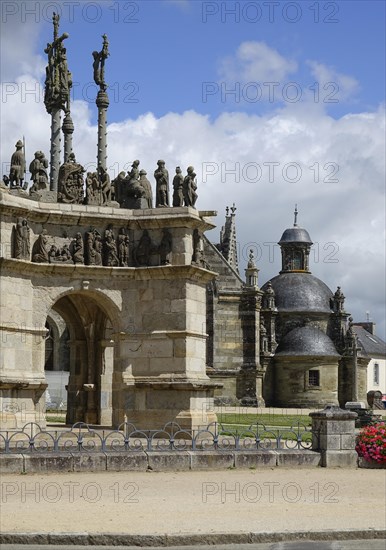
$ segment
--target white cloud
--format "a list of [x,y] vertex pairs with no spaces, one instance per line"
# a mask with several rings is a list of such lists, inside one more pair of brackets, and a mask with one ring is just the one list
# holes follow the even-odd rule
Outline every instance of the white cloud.
[[276,50],[270,47],[263,42],[251,41],[241,43],[235,55],[226,57],[221,61],[219,71],[221,78],[227,81],[240,82],[283,82],[292,73],[296,72],[297,68],[297,63],[284,57]]
[[[261,285],[280,270],[280,255],[275,245],[284,229],[292,224],[294,203],[299,206],[299,223],[308,229],[315,243],[311,266],[313,273],[327,283],[333,291],[340,284],[347,298],[346,305],[357,321],[364,319],[367,310],[378,324],[378,334],[385,338],[384,303],[384,235],[385,219],[384,196],[384,142],[385,128],[384,105],[376,111],[347,115],[335,120],[319,109],[309,105],[288,104],[274,113],[262,116],[236,112],[223,114],[214,120],[197,112],[171,113],[159,118],[148,112],[134,120],[128,119],[108,126],[108,163],[112,177],[124,169],[128,170],[133,160],[139,157],[151,180],[158,158],[165,158],[172,179],[175,166],[195,165],[198,176],[198,208],[218,210],[217,226],[222,226],[226,206],[235,202],[237,206],[237,226],[242,269],[250,246],[257,250]],[[43,60],[27,51],[23,41],[24,59],[8,64],[7,73],[17,87],[16,92],[2,97],[1,158],[3,173],[18,140],[25,134],[27,149],[27,167],[35,150],[43,150],[49,159],[50,118],[45,110],[41,85]],[[238,52],[243,79],[283,79],[297,66],[264,45],[247,42]],[[71,107],[75,126],[74,149],[77,158],[85,167],[96,160],[97,128],[91,121],[95,105],[76,100]],[[301,171],[299,181],[290,183],[295,168]],[[314,69],[324,78],[330,78],[330,74],[315,65]],[[269,178],[271,162],[280,163],[274,169],[273,182]],[[207,235],[215,242],[218,237],[218,229]],[[35,94],[22,95],[23,90],[36,90]],[[355,87],[346,83],[346,92]],[[262,173],[257,182],[257,170]],[[339,171],[331,177],[331,170]]]
[[341,101],[346,100],[353,96],[359,89],[359,84],[357,80],[351,76],[340,73],[334,67],[330,67],[316,61],[308,60],[307,64],[311,69],[311,73],[315,78],[319,85],[319,88],[322,92],[325,98],[327,93],[327,96],[330,101],[334,100]]

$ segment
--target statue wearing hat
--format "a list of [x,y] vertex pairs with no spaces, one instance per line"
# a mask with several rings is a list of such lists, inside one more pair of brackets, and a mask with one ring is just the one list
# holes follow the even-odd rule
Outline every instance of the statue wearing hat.
[[157,163],[158,167],[154,172],[154,176],[156,180],[156,207],[169,207],[169,175],[167,170],[165,167],[165,161],[159,159]]
[[26,169],[25,157],[23,150],[23,143],[20,139],[15,145],[16,149],[11,158],[11,166],[8,180],[4,179],[4,181],[11,186],[22,187],[24,176]]

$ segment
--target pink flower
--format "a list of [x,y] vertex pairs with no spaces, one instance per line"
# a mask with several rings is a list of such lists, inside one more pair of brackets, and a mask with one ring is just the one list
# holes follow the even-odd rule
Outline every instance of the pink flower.
[[380,423],[370,426],[364,427],[357,438],[356,450],[359,456],[362,456],[367,461],[374,461],[378,463],[386,463],[386,427],[385,423]]

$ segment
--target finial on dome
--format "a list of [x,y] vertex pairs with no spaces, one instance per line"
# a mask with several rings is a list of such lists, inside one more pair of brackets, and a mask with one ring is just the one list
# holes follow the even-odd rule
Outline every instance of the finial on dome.
[[248,269],[251,269],[256,267],[255,260],[254,256],[253,249],[250,249],[248,265],[247,264]]
[[294,227],[297,227],[297,217],[298,215],[297,204],[295,204],[294,219]]

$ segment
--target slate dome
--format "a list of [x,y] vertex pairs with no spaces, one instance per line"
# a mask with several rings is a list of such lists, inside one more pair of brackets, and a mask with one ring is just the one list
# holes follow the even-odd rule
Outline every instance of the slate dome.
[[313,244],[309,234],[307,230],[298,226],[294,226],[294,227],[286,229],[283,233],[281,238],[278,244],[280,245],[284,244],[295,243],[303,243],[311,245]]
[[[333,297],[332,291],[321,280],[309,273],[283,273],[269,280],[275,293],[275,303],[279,312],[316,312],[330,314],[331,310],[330,302]],[[266,292],[269,281],[262,286],[262,290]]]
[[296,328],[289,332],[281,341],[276,351],[276,356],[313,356],[336,357],[340,357],[331,339],[321,330],[317,327],[307,326]]

